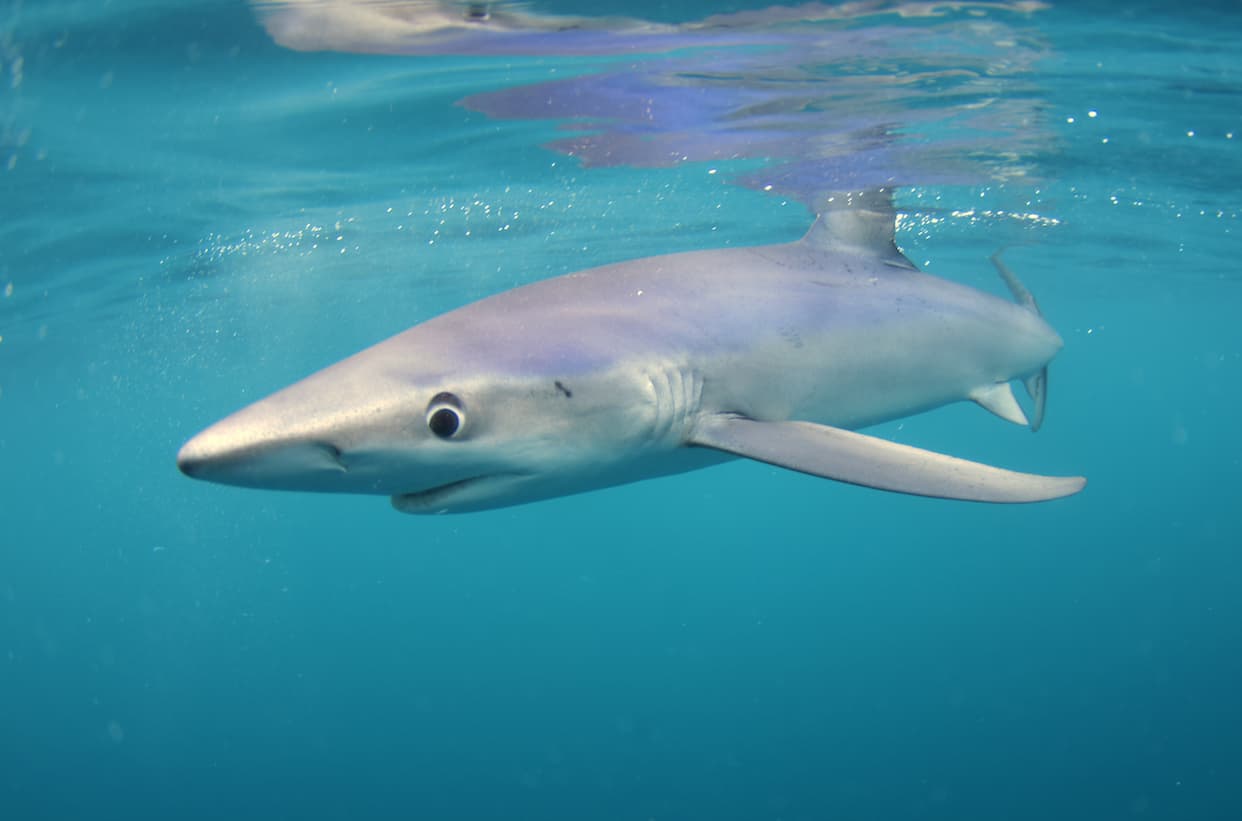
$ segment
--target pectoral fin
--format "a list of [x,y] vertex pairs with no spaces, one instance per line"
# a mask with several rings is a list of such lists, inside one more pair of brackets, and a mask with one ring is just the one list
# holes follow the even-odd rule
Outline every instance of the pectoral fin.
[[1086,485],[1083,477],[1055,477],[1014,472],[921,449],[838,428],[799,421],[762,422],[732,415],[712,415],[699,419],[690,444],[720,450],[797,471],[862,486],[908,494],[983,502],[1012,503],[1043,501],[1075,494]]

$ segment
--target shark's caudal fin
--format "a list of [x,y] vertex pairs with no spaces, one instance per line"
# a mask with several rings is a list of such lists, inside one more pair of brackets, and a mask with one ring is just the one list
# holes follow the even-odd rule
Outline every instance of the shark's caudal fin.
[[689,444],[716,449],[805,473],[844,482],[901,493],[959,500],[1000,503],[1023,503],[1049,500],[1075,494],[1085,486],[1085,478],[1046,476],[1009,471],[833,427],[798,421],[763,422],[730,415],[712,415],[699,420]]
[[[1002,251],[997,251],[990,258],[1017,303],[1037,315],[1043,316],[1033,295],[1019,279],[1014,272],[1005,265],[1001,258]],[[1034,415],[1030,422],[1031,432],[1038,431],[1042,424],[1045,414],[1047,395],[1048,372],[1046,366],[1038,372],[1024,379],[1024,385],[1034,404]]]
[[916,266],[900,252],[895,243],[896,212],[893,205],[891,189],[878,188],[860,192],[840,192],[821,196],[816,220],[802,240],[806,245],[825,250],[871,253],[893,267],[908,270],[917,270]]
[[[839,192],[821,195],[818,199],[820,205],[815,222],[802,239],[802,243],[823,250],[871,253],[892,267],[905,270],[919,270],[898,248],[895,241],[896,215],[891,188],[876,188],[857,192]],[[1045,415],[1047,392],[1047,367],[1024,379],[1024,385],[1034,404],[1033,418],[1028,418],[1014,398],[1008,384],[998,384],[975,390],[970,397],[987,410],[1008,421],[1027,426],[1034,432],[1041,427]],[[1034,296],[1003,262],[999,251],[990,258],[1017,303],[1037,315],[1042,315]]]

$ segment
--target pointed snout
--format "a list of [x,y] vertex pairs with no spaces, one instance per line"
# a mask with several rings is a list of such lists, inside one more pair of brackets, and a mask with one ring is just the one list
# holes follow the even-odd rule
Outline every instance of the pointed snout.
[[237,429],[227,419],[193,437],[177,453],[177,467],[184,475],[194,478],[218,483],[250,487],[298,490],[339,490],[340,476],[348,471],[339,450],[330,443],[311,440],[266,440],[247,436],[245,429]]
[[192,478],[205,478],[214,460],[213,454],[204,450],[196,437],[185,443],[178,452],[176,460],[179,471]]

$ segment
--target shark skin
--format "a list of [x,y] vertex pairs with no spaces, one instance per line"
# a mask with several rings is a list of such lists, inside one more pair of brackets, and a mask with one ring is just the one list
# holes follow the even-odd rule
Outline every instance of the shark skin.
[[1016,424],[1029,422],[1010,389],[1010,380],[1023,380],[1036,401],[1035,428],[1042,419],[1047,364],[1063,345],[1012,273],[1000,267],[1021,305],[917,271],[893,244],[893,213],[883,196],[856,195],[823,210],[805,238],[788,244],[681,253],[610,264],[506,291],[443,314],[326,368],[216,423],[188,441],[178,455],[178,467],[192,478],[256,488],[387,495],[403,513],[467,512],[509,506],[702,468],[740,456],[827,478],[903,493],[986,502],[1034,502],[1070,495],[1082,489],[1085,479],[1017,473],[868,436],[855,430],[967,399]]

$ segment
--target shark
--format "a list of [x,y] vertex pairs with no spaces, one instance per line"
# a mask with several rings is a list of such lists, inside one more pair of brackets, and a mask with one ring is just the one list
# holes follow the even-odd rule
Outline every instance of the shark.
[[[789,243],[683,252],[614,263],[516,287],[429,319],[239,410],[189,439],[176,456],[180,471],[196,479],[243,487],[388,496],[397,511],[414,514],[462,513],[506,507],[690,471],[741,457],[823,478],[898,493],[976,502],[1021,503],[1059,499],[1083,490],[1084,477],[1037,475],[1004,469],[869,435],[860,430],[960,401],[972,401],[1005,420],[1038,430],[1045,414],[1048,364],[1064,343],[1042,316],[1033,296],[996,255],[993,259],[1013,301],[919,271],[897,248],[891,191],[879,189],[827,197],[805,237]],[[1014,396],[1013,383],[1024,383],[1034,406],[1029,416]]]

